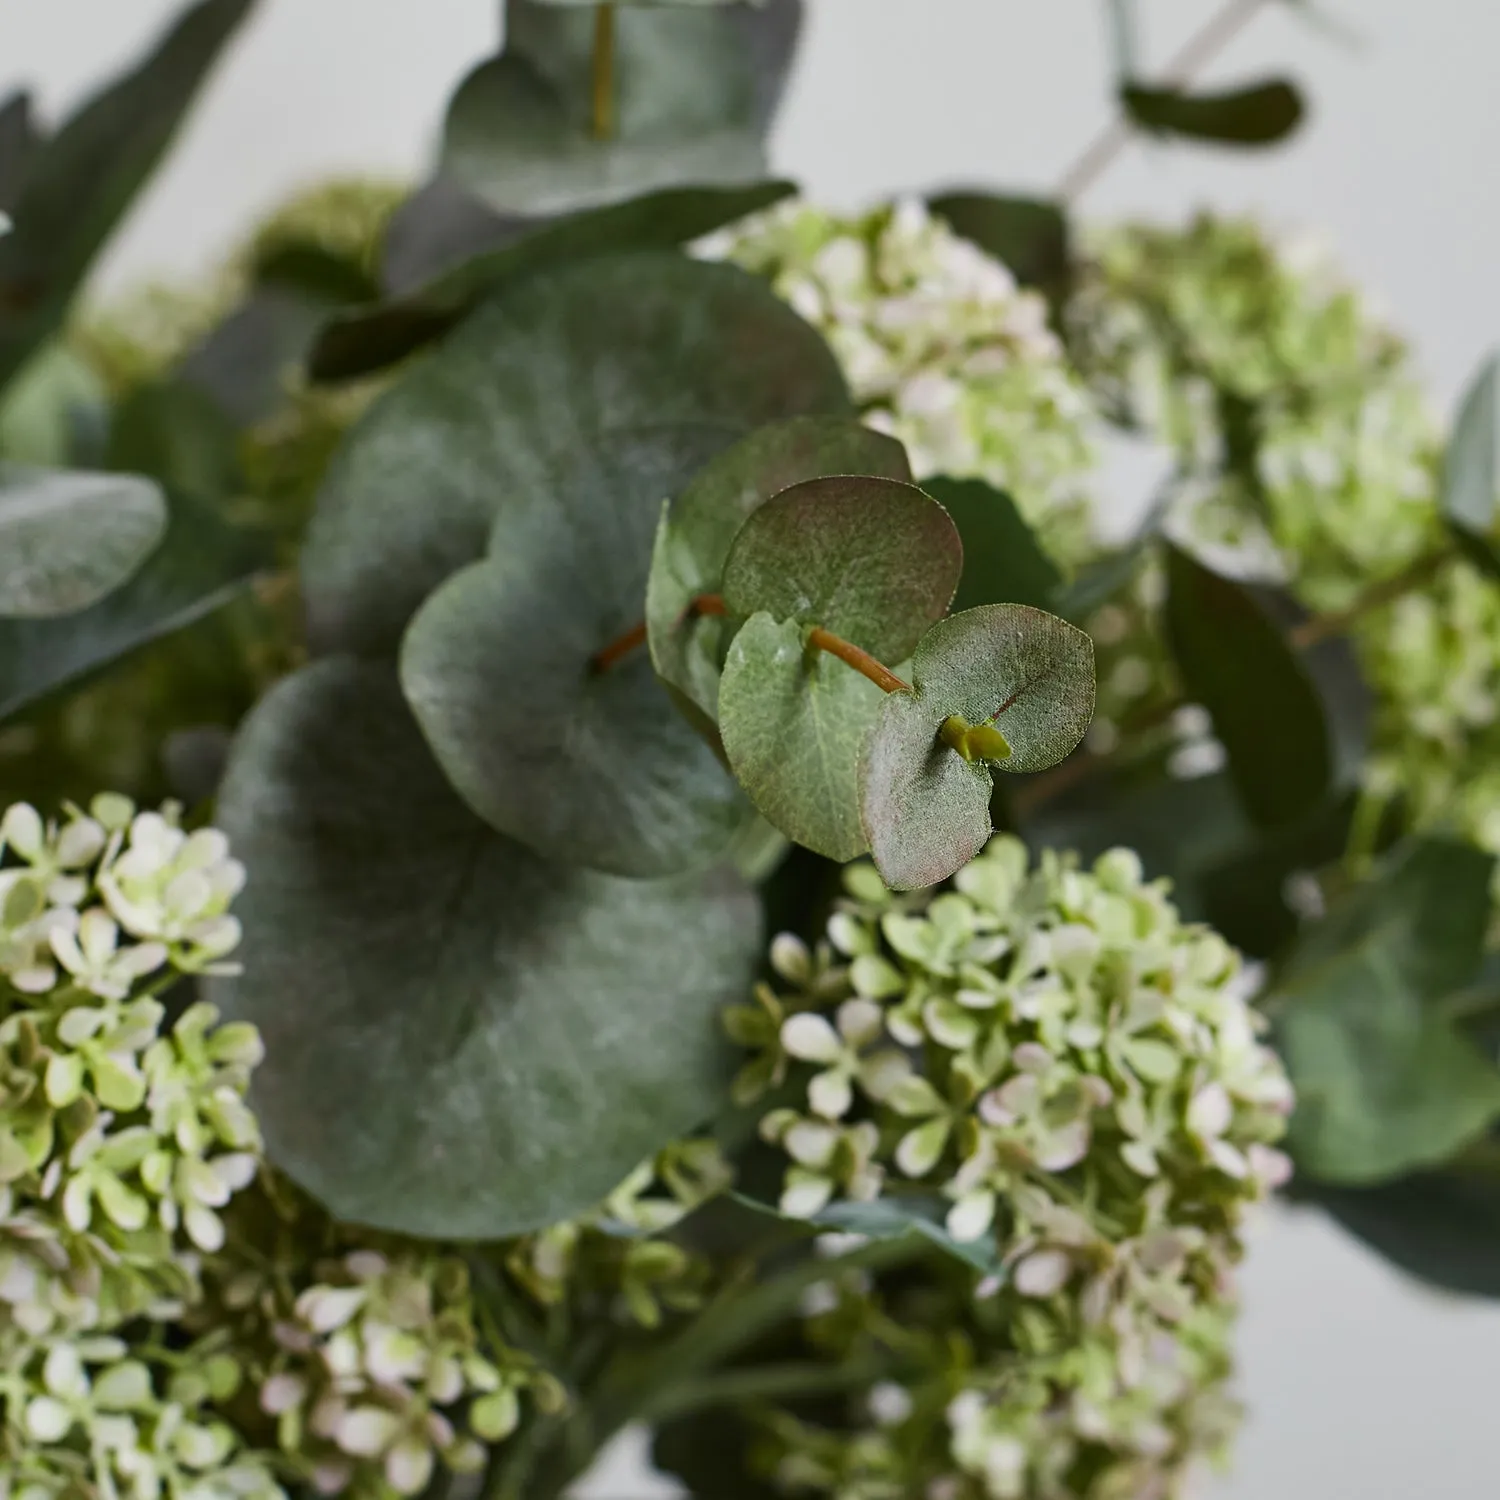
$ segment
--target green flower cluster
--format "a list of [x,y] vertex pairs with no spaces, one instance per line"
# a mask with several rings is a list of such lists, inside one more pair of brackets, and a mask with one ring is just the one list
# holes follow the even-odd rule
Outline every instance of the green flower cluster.
[[[1396,575],[1445,541],[1435,501],[1441,439],[1401,341],[1375,318],[1321,255],[1275,245],[1253,222],[1200,216],[1180,231],[1127,223],[1092,236],[1087,270],[1070,312],[1070,338],[1080,367],[1103,407],[1120,419],[1150,429],[1172,446],[1183,474],[1192,527],[1203,540],[1263,551],[1304,602],[1316,611],[1345,609],[1373,582]],[[1380,705],[1369,783],[1378,796],[1401,794],[1419,824],[1452,822],[1489,850],[1500,848],[1500,589],[1458,561],[1413,593],[1357,622],[1354,637]]]
[[1047,304],[1039,295],[1019,288],[1009,271],[912,200],[856,217],[841,216],[800,202],[772,210],[705,241],[700,250],[771,278],[777,293],[824,334],[839,360],[867,422],[904,442],[918,480],[936,473],[979,478],[1008,491],[1059,559],[1075,562],[1093,549],[1086,481],[1095,459],[1087,433],[1091,405],[1048,324]]
[[1064,1493],[1101,1498],[1166,1494],[1184,1467],[1220,1444],[1230,1425],[1223,1387],[1243,1210],[1287,1178],[1288,1161],[1275,1147],[1292,1103],[1288,1082],[1238,984],[1238,957],[1213,931],[1181,923],[1162,882],[1146,883],[1135,855],[1115,849],[1086,871],[1049,851],[1033,870],[1019,841],[1001,836],[941,894],[889,895],[868,865],[847,872],[848,894],[816,952],[785,936],[772,951],[786,994],[768,987],[727,1018],[732,1036],[755,1052],[736,1085],[741,1100],[794,1086],[805,1102],[768,1111],[761,1134],[786,1154],[782,1212],[814,1218],[832,1202],[881,1200],[925,1215],[938,1205],[948,1234],[990,1266],[988,1275],[954,1262],[917,1278],[831,1280],[809,1307],[808,1337],[831,1359],[886,1357],[893,1377],[869,1392],[853,1431],[813,1429],[785,1414],[769,1423],[766,1460],[785,1485],[860,1500],[920,1494],[1010,1499]]

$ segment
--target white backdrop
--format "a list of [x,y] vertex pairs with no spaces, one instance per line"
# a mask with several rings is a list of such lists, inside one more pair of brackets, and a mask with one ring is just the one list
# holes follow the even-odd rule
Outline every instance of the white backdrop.
[[[1291,148],[1267,157],[1134,147],[1084,203],[1090,211],[1177,216],[1199,204],[1262,213],[1278,224],[1319,227],[1418,349],[1437,396],[1446,405],[1500,332],[1500,194],[1496,174],[1500,100],[1494,85],[1500,10],[1482,0],[1324,0],[1362,35],[1357,48],[1333,41],[1274,6],[1228,52],[1211,77],[1288,67],[1308,85],[1316,115]],[[1500,1386],[1500,1308],[1436,1297],[1407,1284],[1315,1217],[1278,1212],[1258,1231],[1245,1275],[1242,1388],[1253,1413],[1232,1476],[1213,1487],[1213,1500],[1491,1500],[1498,1488],[1492,1427]],[[901,188],[957,181],[1046,189],[1105,121],[1108,70],[1098,0],[811,0],[807,43],[775,141],[778,165],[827,201],[850,205]],[[123,232],[101,278],[113,287],[150,273],[191,271],[291,185],[347,168],[413,173],[424,163],[449,85],[498,35],[498,0],[261,0],[261,15],[221,73],[172,162]],[[48,112],[63,107],[146,38],[174,9],[175,0],[0,0],[0,90],[30,83]],[[1141,0],[1150,57],[1161,59],[1209,12],[1210,0]],[[623,1461],[588,1489],[597,1500],[631,1500],[654,1492]]]

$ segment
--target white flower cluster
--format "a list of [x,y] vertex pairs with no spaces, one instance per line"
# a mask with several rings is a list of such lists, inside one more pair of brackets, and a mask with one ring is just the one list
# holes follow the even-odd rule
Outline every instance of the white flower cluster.
[[731,260],[770,279],[778,294],[827,337],[869,425],[890,432],[905,443],[917,480],[936,474],[981,478],[1009,492],[1055,554],[1070,563],[1089,553],[1092,544],[1085,481],[1095,459],[1086,431],[1092,407],[1047,322],[1047,305],[1040,295],[1019,288],[1010,272],[913,200],[857,217],[840,216],[800,202],[780,207],[703,242],[700,253]]
[[253,1310],[264,1317],[274,1351],[259,1387],[259,1408],[276,1422],[278,1446],[319,1495],[416,1495],[428,1485],[439,1459],[455,1474],[483,1467],[486,1443],[500,1443],[521,1421],[521,1395],[530,1388],[544,1407],[556,1410],[562,1393],[520,1354],[491,1358],[479,1350],[466,1266],[459,1258],[407,1247],[388,1254],[364,1247],[319,1266],[315,1282],[294,1294],[248,1269],[229,1281],[223,1293],[231,1315]]
[[[757,1052],[738,1081],[742,1099],[793,1079],[805,1080],[805,1106],[770,1110],[761,1132],[788,1155],[782,1211],[810,1218],[834,1200],[946,1201],[946,1229],[956,1242],[989,1246],[995,1273],[957,1298],[953,1318],[975,1324],[972,1368],[955,1371],[951,1345],[905,1393],[911,1411],[948,1410],[952,1444],[925,1456],[924,1480],[954,1469],[984,1476],[986,1494],[1000,1500],[1064,1493],[1074,1468],[1112,1464],[1136,1486],[1088,1491],[1125,1497],[1157,1493],[1144,1480],[1173,1473],[1223,1428],[1221,1384],[1230,1309],[1228,1283],[1244,1208],[1287,1177],[1288,1161],[1275,1147],[1293,1099],[1281,1064],[1259,1039],[1261,1024],[1236,988],[1238,957],[1213,931],[1180,923],[1162,882],[1146,883],[1135,855],[1115,849],[1086,871],[1048,851],[1033,870],[1019,841],[1001,836],[942,893],[892,897],[867,865],[847,872],[849,895],[816,952],[785,936],[773,948],[773,965],[792,988],[729,1014],[731,1035]],[[846,1444],[818,1458],[840,1500],[922,1492],[911,1470],[900,1470],[900,1488],[848,1487]],[[878,1474],[909,1450],[902,1421],[865,1437],[858,1461]],[[809,1438],[783,1423],[779,1473],[805,1473]]]

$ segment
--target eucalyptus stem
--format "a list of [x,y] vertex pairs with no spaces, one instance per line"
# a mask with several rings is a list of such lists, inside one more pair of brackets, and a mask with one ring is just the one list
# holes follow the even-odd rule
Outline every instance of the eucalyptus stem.
[[1328,639],[1346,634],[1350,627],[1371,613],[1386,606],[1425,584],[1458,556],[1457,548],[1451,543],[1446,543],[1420,556],[1399,572],[1370,586],[1347,609],[1313,616],[1290,632],[1289,641],[1296,649],[1306,650]]
[[813,648],[831,654],[860,673],[886,693],[912,691],[911,686],[868,653],[852,643],[820,627],[815,627],[808,636],[808,645]]
[[871,1386],[890,1371],[890,1361],[869,1359],[831,1367],[808,1362],[770,1364],[722,1371],[667,1387],[648,1401],[639,1413],[640,1420],[656,1424],[717,1406],[752,1400],[782,1400],[859,1389]]
[[615,97],[616,5],[608,1],[596,5],[592,65],[592,132],[595,139],[605,141],[612,139],[615,133]]
[[[1174,87],[1185,87],[1271,0],[1231,0],[1195,34],[1168,63],[1164,73],[1165,82]],[[1088,147],[1064,174],[1056,194],[1063,203],[1072,204],[1100,178],[1133,138],[1135,129],[1128,117],[1122,114],[1115,119]]]

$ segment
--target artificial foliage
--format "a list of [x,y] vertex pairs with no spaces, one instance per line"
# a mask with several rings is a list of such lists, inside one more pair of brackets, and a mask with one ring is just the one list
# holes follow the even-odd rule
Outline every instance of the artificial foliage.
[[[1235,0],[1164,70],[1143,67],[1126,6],[1110,5],[1120,119],[1047,197],[946,182],[853,212],[828,211],[770,172],[767,146],[803,28],[798,0],[505,0],[503,45],[456,82],[424,181],[341,180],[300,190],[196,281],[99,303],[79,288],[255,4],[196,0],[118,77],[48,130],[22,92],[0,105],[0,997],[0,1500],[552,1500],[630,1425],[650,1428],[655,1462],[701,1500],[1171,1500],[1231,1450],[1235,1276],[1251,1211],[1276,1192],[1319,1205],[1407,1273],[1446,1290],[1499,1297],[1500,374],[1486,362],[1451,413],[1428,402],[1407,351],[1323,253],[1247,219],[1098,224],[1078,200],[1135,133],[1190,149],[1263,149],[1294,137],[1307,112],[1298,88],[1274,76],[1201,89],[1191,75],[1258,7]],[[1161,460],[1153,493],[1121,495],[1109,456],[1125,437]]]

